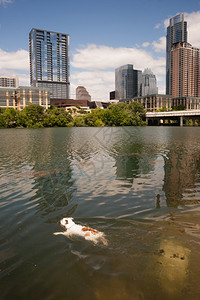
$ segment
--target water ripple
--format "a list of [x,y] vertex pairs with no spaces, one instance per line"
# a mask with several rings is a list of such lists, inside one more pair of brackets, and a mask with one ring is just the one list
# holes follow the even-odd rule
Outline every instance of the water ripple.
[[[198,265],[200,237],[200,147],[198,142],[199,128],[178,128],[166,127],[128,128],[60,128],[28,130],[0,130],[1,145],[0,154],[0,240],[0,287],[3,299],[66,299],[131,299],[132,295],[137,299],[146,299],[151,295],[152,299],[165,299],[167,294],[172,299],[189,299],[200,294]],[[58,222],[64,217],[74,217],[76,222],[104,232],[108,241],[108,246],[93,245],[85,240],[69,239],[64,236],[53,236],[54,232],[63,230]]]

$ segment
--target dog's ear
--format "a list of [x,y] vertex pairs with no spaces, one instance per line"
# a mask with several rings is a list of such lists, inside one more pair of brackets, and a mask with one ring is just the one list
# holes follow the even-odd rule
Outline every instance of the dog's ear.
[[73,222],[74,218],[72,217],[68,218],[71,219]]

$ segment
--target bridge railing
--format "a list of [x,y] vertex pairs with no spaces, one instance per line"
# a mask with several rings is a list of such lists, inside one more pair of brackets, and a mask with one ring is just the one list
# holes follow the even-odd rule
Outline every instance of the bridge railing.
[[173,111],[157,112],[147,112],[146,115],[147,118],[150,117],[148,118],[155,117],[153,118],[158,117],[171,117],[169,116],[173,117],[178,116],[176,117],[183,116],[183,117],[190,116],[200,116],[200,110],[184,110],[182,111]]

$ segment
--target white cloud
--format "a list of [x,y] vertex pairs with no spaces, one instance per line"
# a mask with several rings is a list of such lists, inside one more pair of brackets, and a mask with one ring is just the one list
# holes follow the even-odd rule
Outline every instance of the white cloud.
[[12,3],[15,1],[13,0],[0,0],[0,5],[6,6],[7,4]]
[[1,49],[0,50],[0,71],[1,73],[1,69],[20,70],[29,70],[29,55],[28,51],[24,50],[19,50],[15,52],[7,52]]
[[156,52],[165,52],[166,50],[166,37],[162,36],[164,37],[160,37],[158,42],[154,41],[152,44],[153,47]]
[[199,39],[200,33],[200,11],[196,11],[198,12],[193,12],[189,14],[190,13],[184,13],[185,19],[187,21],[188,29],[188,42],[192,44],[194,46],[200,48],[200,37]]
[[158,29],[163,25],[159,23],[160,24],[156,24],[154,28],[154,29]]
[[[169,25],[169,21],[171,17],[169,18],[168,18],[164,20],[164,23],[165,31]],[[175,15],[174,14],[174,16],[175,16]]]
[[145,42],[141,45],[144,47],[147,47],[151,44],[149,42]]
[[[22,85],[29,85],[30,83],[30,77],[28,72],[29,70],[29,56],[28,51],[24,50],[19,50],[15,52],[7,52],[1,49],[0,50],[0,75],[6,75],[15,76],[17,75],[19,79],[19,84]],[[27,72],[28,74],[25,73]]]
[[19,80],[19,85],[22,86],[30,86],[30,76],[31,75],[27,74],[22,73],[24,74],[19,73],[15,74],[18,76]]
[[137,69],[142,70],[148,67],[154,71],[161,67],[165,64],[165,57],[154,59],[152,55],[144,49],[132,48],[114,48],[105,46],[89,45],[83,49],[76,49],[77,53],[74,54],[72,60],[71,65],[75,68],[91,70],[96,70],[113,69],[125,64],[133,64],[134,68]]
[[165,94],[166,93],[166,89],[165,85],[159,85],[158,88],[158,93],[161,94]]

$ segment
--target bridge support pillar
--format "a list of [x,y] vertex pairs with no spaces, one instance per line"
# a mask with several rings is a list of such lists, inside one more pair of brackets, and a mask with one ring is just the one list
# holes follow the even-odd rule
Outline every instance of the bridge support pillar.
[[180,126],[183,126],[183,117],[181,115],[180,120]]

